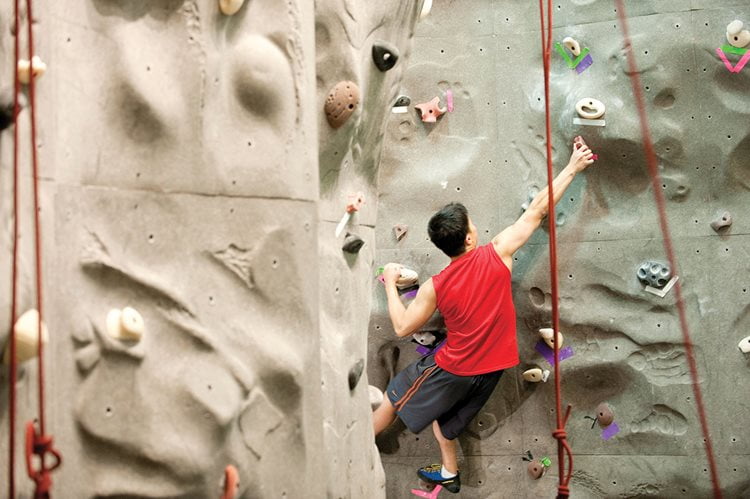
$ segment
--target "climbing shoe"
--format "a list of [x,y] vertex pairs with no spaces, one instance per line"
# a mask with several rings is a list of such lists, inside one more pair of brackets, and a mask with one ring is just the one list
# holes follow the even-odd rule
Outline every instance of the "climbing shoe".
[[443,478],[441,474],[442,466],[441,464],[433,464],[419,469],[417,472],[418,477],[424,482],[432,484],[438,484],[452,493],[458,493],[460,489],[460,472],[457,473],[455,477],[449,478]]

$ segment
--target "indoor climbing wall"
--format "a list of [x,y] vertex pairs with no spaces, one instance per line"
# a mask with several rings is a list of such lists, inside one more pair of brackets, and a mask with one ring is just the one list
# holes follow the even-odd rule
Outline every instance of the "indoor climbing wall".
[[[750,408],[741,389],[750,374],[750,358],[737,347],[750,333],[750,281],[748,277],[750,158],[750,67],[742,67],[746,52],[737,42],[750,22],[750,5],[744,0],[626,1],[633,49],[646,102],[679,269],[648,279],[666,260],[616,8],[612,0],[575,0],[553,3],[554,25],[551,77],[554,162],[558,172],[567,162],[573,137],[582,134],[599,159],[574,181],[559,204],[557,216],[561,327],[567,356],[562,362],[564,402],[574,406],[566,430],[575,455],[572,497],[708,497],[711,484],[673,290],[658,279],[680,279],[722,488],[728,498],[750,495],[750,441],[743,430]],[[430,14],[417,25],[413,51],[399,94],[411,99],[407,112],[390,114],[380,169],[375,268],[395,260],[418,272],[423,282],[450,262],[427,240],[426,225],[431,214],[449,201],[464,202],[484,244],[521,214],[523,205],[547,182],[544,152],[544,91],[537,2],[517,0],[505,2],[436,0]],[[547,229],[540,229],[514,259],[513,277],[521,365],[505,373],[492,398],[460,439],[461,497],[484,498],[550,497],[556,492],[557,474],[553,378],[539,384],[524,380],[521,373],[531,368],[554,370],[541,352],[539,328],[550,327],[550,289]],[[418,484],[415,469],[440,459],[430,428],[415,436],[398,423],[378,439],[389,498],[408,498]],[[396,338],[388,318],[383,286],[373,278],[368,363],[370,383],[383,389],[393,374],[418,356],[416,343]],[[551,457],[551,465],[537,481],[527,474],[527,450],[537,459]],[[613,411],[613,423],[603,428],[594,421],[603,402]],[[437,316],[424,329],[437,331],[443,326]]]
[[[63,455],[63,467],[53,474],[53,494],[62,497],[220,497],[227,465],[237,470],[241,485],[229,497],[279,497],[324,496],[325,483],[319,480],[316,458],[322,443],[319,371],[318,274],[309,270],[309,258],[315,258],[318,194],[313,2],[113,1],[92,0],[83,2],[35,2],[36,49],[49,68],[38,80],[38,147],[42,169],[42,219],[44,230],[46,316],[51,338],[45,361],[48,429]],[[36,412],[35,360],[20,365],[18,429]],[[9,7],[2,6],[3,82],[12,81],[12,43]],[[16,440],[16,480],[19,497],[29,497],[31,486],[23,460],[23,437]],[[11,134],[2,133],[3,221],[11,218],[7,206]],[[2,434],[7,435],[7,404],[2,403]],[[27,272],[22,275],[22,289],[33,289]],[[3,270],[3,319],[8,274]],[[7,462],[7,439],[2,437],[3,463]],[[35,305],[26,295],[20,312]],[[18,124],[28,131],[24,109]],[[7,399],[7,378],[3,375],[3,400]],[[4,466],[1,496],[7,494]],[[4,238],[3,266],[9,259]]]
[[[44,275],[45,319],[51,337],[45,355],[47,427],[63,457],[63,467],[53,473],[53,494],[65,497],[384,497],[385,477],[372,433],[366,363],[377,202],[376,180],[386,123],[404,71],[421,2],[235,0],[90,1],[82,2],[35,2],[36,52],[49,68],[36,78]],[[13,14],[11,5],[0,7],[0,56],[7,75],[0,87],[1,160],[0,217],[12,222],[12,150]],[[22,139],[20,250],[17,316],[34,308],[33,225],[29,169],[29,110],[26,98],[16,120]],[[15,474],[18,497],[28,497],[33,489],[24,469],[23,426],[37,415],[35,358],[18,365]],[[10,324],[12,223],[0,225],[1,322]],[[0,432],[9,435],[8,372],[3,368]],[[6,349],[9,327],[0,326],[0,345]],[[9,440],[1,439],[0,450],[7,457]],[[0,498],[7,494],[4,466]]]

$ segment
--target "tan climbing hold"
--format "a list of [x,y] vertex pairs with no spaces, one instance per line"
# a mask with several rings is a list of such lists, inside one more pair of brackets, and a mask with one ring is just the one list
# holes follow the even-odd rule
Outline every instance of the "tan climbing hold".
[[526,381],[536,383],[542,382],[546,382],[551,372],[537,367],[526,370],[523,374],[523,379]]
[[750,31],[743,29],[744,26],[741,20],[733,20],[727,27],[726,37],[731,46],[742,48],[750,44]]
[[107,332],[112,337],[120,340],[133,341],[140,341],[145,333],[145,324],[142,316],[138,311],[130,307],[126,307],[122,309],[113,309],[109,311],[106,321]]
[[597,420],[600,426],[604,428],[612,424],[614,420],[614,414],[610,407],[605,403],[600,403],[596,410],[597,414]]
[[433,0],[423,0],[422,9],[421,7],[420,16],[420,20],[424,19],[430,12],[432,8]]
[[342,81],[337,84],[330,90],[326,99],[324,110],[329,124],[332,128],[337,129],[343,125],[351,116],[355,111],[359,103],[360,95],[360,89],[353,81]]
[[[542,338],[545,342],[550,348],[554,349],[553,338],[553,328],[543,328],[539,329],[539,333]],[[558,348],[562,348],[563,342],[563,338],[562,334],[558,330],[557,336]]]
[[580,55],[581,51],[580,45],[578,41],[571,37],[567,37],[563,39],[563,45],[576,57]]
[[741,340],[738,345],[739,349],[744,353],[750,353],[750,336],[748,336]]
[[416,271],[409,269],[405,267],[402,267],[400,276],[396,283],[397,288],[406,288],[414,286],[418,284],[418,274]]
[[600,118],[604,115],[606,108],[602,102],[596,99],[590,98],[586,98],[579,100],[576,104],[576,111],[581,118],[589,120],[595,120]]
[[43,62],[39,56],[34,56],[31,61],[24,59],[20,59],[18,62],[18,69],[17,67],[19,81],[24,84],[29,84],[32,70],[34,78],[36,79],[44,75],[48,66]]
[[527,469],[527,471],[530,477],[535,480],[540,478],[545,474],[546,468],[540,461],[536,460],[529,462]]
[[[39,344],[39,312],[35,309],[30,309],[18,318],[14,326],[15,337],[16,341],[16,358],[17,362],[23,362],[38,356]],[[49,335],[47,327],[42,320],[42,342],[44,346],[49,343]],[[11,347],[9,341],[6,347],[3,357],[3,363],[10,364],[10,351]]]
[[233,15],[238,12],[243,5],[245,0],[219,0],[219,5],[221,12],[225,15],[229,16]]
[[436,122],[438,117],[439,117],[447,111],[447,108],[440,108],[440,99],[436,96],[431,101],[422,103],[415,106],[415,108],[419,111],[423,122],[432,123]]

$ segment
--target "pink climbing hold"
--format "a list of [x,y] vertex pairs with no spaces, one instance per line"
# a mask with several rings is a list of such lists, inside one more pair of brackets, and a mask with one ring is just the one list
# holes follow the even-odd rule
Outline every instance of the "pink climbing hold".
[[414,107],[420,112],[422,121],[428,123],[435,123],[437,120],[437,118],[446,112],[446,108],[440,108],[439,104],[440,102],[439,97],[434,97],[431,101],[419,104]]
[[419,489],[412,489],[411,491],[414,495],[430,499],[437,499],[438,495],[442,489],[442,485],[438,485],[430,492]]
[[598,158],[598,154],[593,154],[592,156],[592,160],[595,161],[597,161],[599,157]]

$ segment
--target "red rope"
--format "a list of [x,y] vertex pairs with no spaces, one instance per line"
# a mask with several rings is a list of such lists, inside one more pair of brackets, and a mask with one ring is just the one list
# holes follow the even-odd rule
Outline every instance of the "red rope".
[[[619,19],[621,24],[629,68],[631,82],[639,117],[646,158],[659,217],[660,226],[663,236],[664,245],[669,263],[675,274],[677,274],[677,265],[667,220],[665,199],[661,187],[662,182],[658,170],[658,163],[648,123],[639,75],[627,26],[627,18],[622,0],[615,0]],[[702,395],[700,389],[696,362],[688,326],[680,282],[678,280],[675,285],[676,300],[682,334],[691,377],[695,400],[705,444],[705,449],[709,463],[714,496],[721,499],[722,495]]]
[[[17,369],[15,323],[17,311],[17,278],[18,256],[18,237],[19,217],[18,186],[19,169],[18,164],[18,151],[19,147],[18,126],[14,124],[13,139],[14,143],[13,160],[13,203],[12,214],[13,218],[12,241],[11,302],[9,336],[10,340],[9,385],[9,443],[8,482],[9,498],[15,498],[15,430]],[[15,66],[13,119],[16,123],[19,112],[19,101],[20,83],[17,70],[20,57],[20,44],[19,35],[20,27],[19,0],[14,1],[14,23],[15,28],[14,57]]]
[[[545,29],[545,20],[543,0],[539,0],[544,73],[546,145],[548,192],[548,210],[550,269],[551,284],[555,385],[556,420],[557,426],[552,435],[558,442],[558,469],[559,473],[558,498],[568,498],[570,493],[569,484],[572,476],[573,466],[573,453],[568,443],[565,428],[572,407],[568,407],[564,416],[562,415],[561,378],[559,354],[559,344],[557,340],[557,333],[560,329],[559,322],[559,305],[557,251],[554,201],[551,128],[550,93],[550,65],[552,42],[552,0],[547,0],[547,25]],[[567,453],[568,463],[566,474],[565,457]]]

